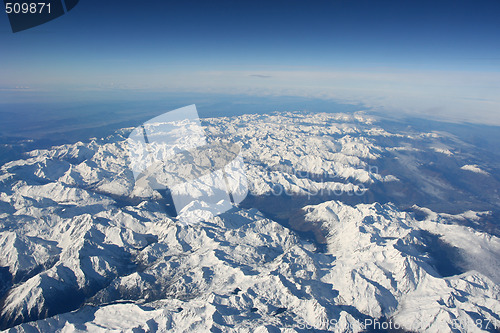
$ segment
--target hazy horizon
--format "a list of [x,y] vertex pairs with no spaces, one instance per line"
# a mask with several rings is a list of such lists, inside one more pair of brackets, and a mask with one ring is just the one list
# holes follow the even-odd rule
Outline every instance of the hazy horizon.
[[[370,109],[388,113],[413,115],[451,121],[500,125],[500,98],[497,92],[500,85],[500,48],[498,41],[500,3],[496,1],[473,2],[463,1],[418,2],[322,1],[307,3],[302,1],[244,2],[225,1],[213,3],[191,1],[181,2],[151,2],[144,4],[130,1],[95,3],[81,1],[75,9],[59,18],[35,28],[12,34],[5,14],[0,17],[0,37],[4,51],[0,55],[0,100],[4,102],[22,102],[71,101],[111,99],[129,95],[144,99],[152,93],[163,94],[187,93],[262,96],[293,96],[352,104],[362,104]],[[183,105],[193,103],[187,99]]]

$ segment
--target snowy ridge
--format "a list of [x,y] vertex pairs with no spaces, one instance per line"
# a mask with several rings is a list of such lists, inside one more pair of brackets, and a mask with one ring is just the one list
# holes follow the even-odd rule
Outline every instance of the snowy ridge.
[[[405,328],[412,331],[443,332],[452,329],[456,318],[471,331],[481,331],[472,328],[478,315],[491,322],[492,326],[500,324],[498,316],[494,314],[500,310],[500,288],[491,279],[497,280],[499,274],[487,267],[498,267],[500,252],[500,239],[483,233],[479,233],[461,226],[449,225],[438,215],[421,222],[412,219],[407,213],[401,212],[389,205],[382,206],[380,204],[349,206],[336,202],[326,202],[319,205],[304,208],[306,221],[321,223],[320,228],[327,231],[328,252],[336,256],[336,264],[323,280],[344,287],[339,289],[339,299],[348,304],[355,304],[360,311],[377,318],[383,316],[391,318]],[[466,273],[443,278],[436,269],[441,263],[435,261],[430,254],[428,231],[437,234],[457,248],[464,256]],[[476,252],[481,247],[480,256],[485,261],[495,259],[485,266],[474,264],[475,257],[471,257],[471,251]],[[471,247],[469,243],[456,240],[461,238],[470,239],[478,239],[476,246]],[[475,315],[464,315],[469,312]]]
[[483,170],[479,167],[476,165],[465,165],[460,168],[463,170],[465,170],[473,172],[484,175],[489,175],[489,173]]
[[[110,138],[59,146],[30,152],[24,159],[5,163],[0,169],[0,275],[1,282],[0,325],[14,332],[41,331],[147,331],[176,332],[197,331],[274,332],[275,328],[289,332],[303,332],[305,325],[315,330],[358,332],[368,329],[367,321],[385,318],[406,330],[436,332],[452,331],[460,323],[468,332],[491,331],[493,326],[500,327],[499,260],[500,242],[498,237],[478,228],[487,212],[466,211],[460,214],[436,213],[422,206],[413,206],[426,217],[418,218],[392,204],[377,203],[377,187],[393,186],[403,198],[407,171],[430,193],[453,193],[453,184],[435,181],[416,157],[433,147],[444,147],[444,137],[433,133],[392,133],[378,126],[375,120],[365,115],[280,113],[271,115],[248,115],[203,120],[207,143],[227,142],[240,145],[251,196],[258,198],[275,198],[277,185],[284,194],[314,199],[319,192],[329,193],[317,203],[289,208],[297,211],[285,225],[255,208],[236,208],[219,216],[208,216],[198,225],[184,226],[167,212],[161,191],[147,181],[136,182],[128,164],[128,149],[125,130]],[[452,143],[445,141],[452,155],[436,152],[431,160],[455,159],[453,172],[463,173],[460,167],[469,156],[461,156]],[[368,204],[343,202],[335,191],[364,194],[350,199],[376,201]],[[297,231],[314,231],[315,242],[302,237]],[[398,164],[399,170],[383,169],[388,162]],[[485,177],[495,186],[494,174],[476,176]],[[319,251],[322,242],[327,251]]]

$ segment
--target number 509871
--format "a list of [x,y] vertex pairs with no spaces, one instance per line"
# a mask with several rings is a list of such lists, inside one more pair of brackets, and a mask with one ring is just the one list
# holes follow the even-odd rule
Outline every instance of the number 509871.
[[40,2],[42,3],[6,3],[5,6],[6,13],[9,14],[13,13],[16,14],[40,14],[44,12],[44,11],[49,14],[51,13],[50,3],[46,3]]

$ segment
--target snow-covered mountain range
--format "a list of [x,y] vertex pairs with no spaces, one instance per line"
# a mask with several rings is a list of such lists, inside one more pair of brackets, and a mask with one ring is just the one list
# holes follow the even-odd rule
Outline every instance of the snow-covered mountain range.
[[404,126],[397,127],[361,113],[337,114],[280,113],[204,119],[203,126],[208,144],[226,142],[240,146],[249,190],[247,199],[231,210],[193,225],[185,225],[172,215],[164,192],[146,181],[137,183],[132,172],[126,138],[132,129],[123,129],[109,137],[28,152],[23,159],[7,162],[0,169],[0,328],[18,332],[87,331],[168,332],[354,332],[382,330],[425,332],[494,332],[500,328],[500,234],[498,226],[500,172],[495,155],[486,155],[478,147],[446,132],[423,132]]

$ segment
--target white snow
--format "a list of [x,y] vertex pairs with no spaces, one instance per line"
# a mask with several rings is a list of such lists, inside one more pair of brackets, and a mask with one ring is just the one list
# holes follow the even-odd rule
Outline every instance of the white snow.
[[488,176],[489,174],[489,173],[483,170],[477,165],[473,164],[475,165],[465,165],[460,168],[463,170],[470,171],[476,173]]
[[[12,279],[0,312],[3,321],[14,327],[11,332],[50,331],[132,332],[137,331],[186,332],[222,331],[227,332],[303,332],[305,328],[342,332],[362,332],[368,320],[384,317],[408,330],[432,332],[449,332],[459,323],[469,332],[482,331],[474,324],[478,318],[499,328],[500,297],[498,268],[500,264],[500,240],[493,235],[456,224],[455,221],[478,221],[486,212],[467,211],[461,214],[438,214],[422,206],[428,218],[418,221],[392,204],[366,204],[350,205],[334,200],[296,208],[301,214],[295,223],[308,227],[326,244],[326,253],[319,252],[316,245],[254,209],[235,208],[225,213],[200,199],[213,188],[201,189],[184,213],[198,215],[202,223],[184,226],[166,213],[157,187],[143,179],[136,182],[128,164],[128,145],[125,140],[110,139],[64,145],[31,152],[23,159],[4,164],[0,170],[0,266],[7,268]],[[204,120],[207,143],[226,141],[240,143],[250,194],[257,196],[273,195],[278,184],[284,193],[313,197],[321,191],[355,192],[371,185],[402,181],[394,175],[380,172],[375,166],[391,153],[418,176],[420,162],[405,154],[422,152],[422,140],[438,140],[443,136],[433,133],[412,136],[405,133],[391,133],[379,127],[375,119],[363,114],[305,114],[289,112],[269,115],[249,115]],[[431,234],[455,249],[463,261],[463,272],[443,277],[439,271],[428,243]],[[382,146],[376,138],[408,140],[395,147]],[[478,165],[464,165],[463,170],[486,174]],[[167,151],[158,139],[154,148],[158,155]],[[165,171],[158,169],[158,183],[168,180]],[[56,309],[57,314],[46,318],[48,309]],[[237,178],[230,178],[228,186],[236,186]],[[174,135],[183,137],[180,128]],[[65,307],[74,299],[75,305]]]

